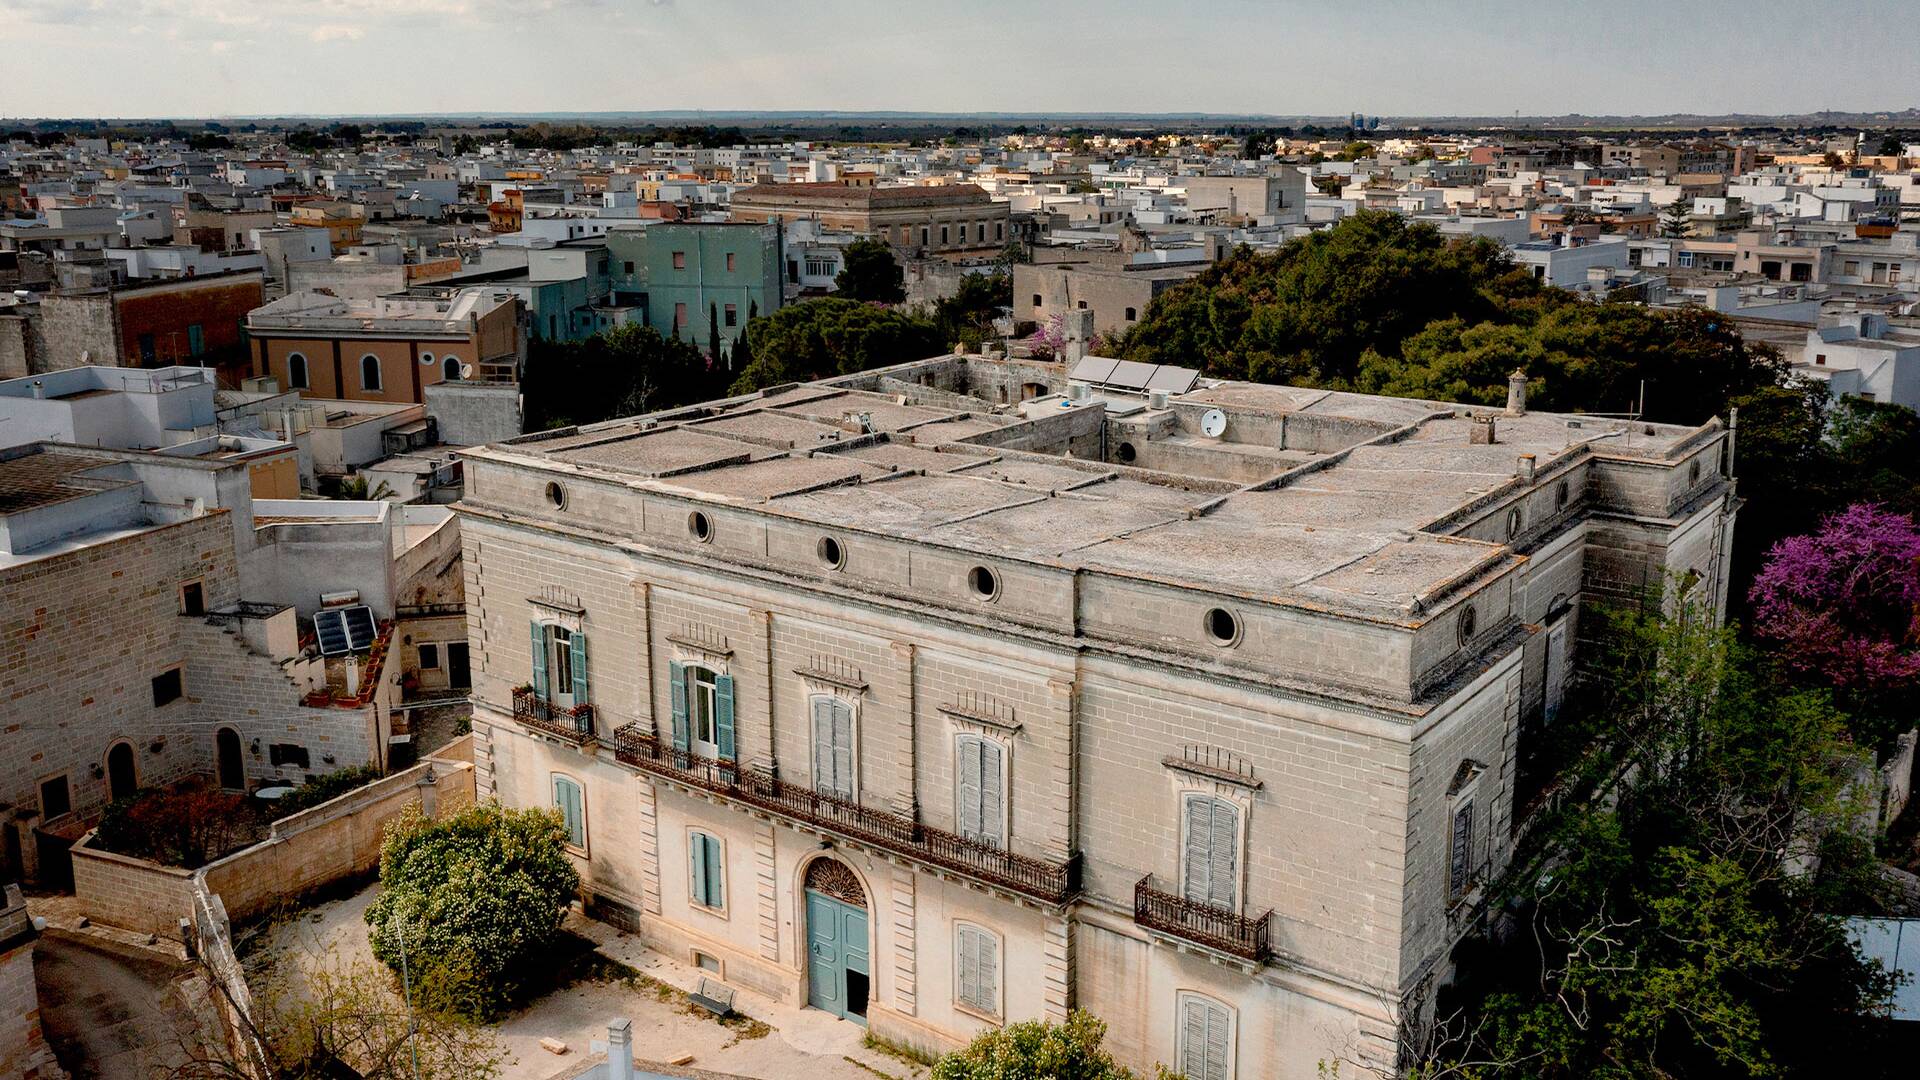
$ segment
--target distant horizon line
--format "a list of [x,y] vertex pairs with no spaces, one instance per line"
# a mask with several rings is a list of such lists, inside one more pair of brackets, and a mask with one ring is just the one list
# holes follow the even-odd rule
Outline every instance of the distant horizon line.
[[0,116],[0,124],[89,122],[140,124],[195,122],[270,122],[438,120],[444,121],[537,120],[657,121],[670,120],[791,122],[804,120],[961,121],[1019,123],[1046,122],[1181,122],[1339,124],[1357,115],[1397,127],[1439,124],[1488,126],[1511,125],[1543,126],[1556,123],[1603,124],[1692,124],[1696,126],[1752,126],[1783,122],[1920,123],[1920,107],[1859,110],[1827,109],[1793,113],[1705,113],[1701,112],[1512,114],[1265,113],[1194,110],[1154,111],[979,111],[818,109],[490,110],[355,112],[264,112],[135,116]]

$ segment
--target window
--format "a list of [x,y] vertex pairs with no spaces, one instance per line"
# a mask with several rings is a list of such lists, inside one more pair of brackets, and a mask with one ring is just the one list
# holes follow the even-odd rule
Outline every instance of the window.
[[995,239],[998,240],[1003,239],[1004,235],[1004,222],[996,222],[995,227]]
[[1232,612],[1222,608],[1212,608],[1205,613],[1204,626],[1208,637],[1215,644],[1225,648],[1239,643],[1241,631],[1239,620]]
[[1184,992],[1178,995],[1178,1038],[1180,1069],[1187,1080],[1231,1080],[1233,1031],[1231,1012],[1225,1004],[1198,994]]
[[1231,803],[1208,795],[1188,794],[1183,801],[1183,854],[1182,887],[1184,899],[1233,911],[1237,905],[1239,810]]
[[738,314],[736,305],[730,303],[724,305],[723,312],[723,319],[725,327],[735,327],[738,323]]
[[1126,307],[1124,310],[1124,319],[1129,322],[1137,321],[1137,309],[1133,307]]
[[452,354],[447,354],[442,357],[443,378],[450,381],[458,380],[461,376],[461,369],[458,357]]
[[544,494],[549,505],[557,509],[564,509],[567,501],[566,490],[559,482],[548,482],[545,487]]
[[923,226],[920,231],[920,245],[924,247],[929,245],[929,227]]
[[1472,639],[1477,629],[1477,613],[1475,608],[1471,604],[1462,610],[1456,627],[1458,644],[1464,646]]
[[153,705],[157,707],[166,705],[180,698],[183,694],[182,668],[174,667],[152,678],[151,686]]
[[950,244],[949,235],[949,227],[943,224],[940,228],[940,243],[944,246]]
[[269,756],[270,764],[276,767],[289,765],[301,769],[306,769],[310,762],[309,752],[304,746],[297,744],[279,743],[269,745]]
[[683,302],[675,303],[673,318],[673,328],[677,330],[687,326],[687,305]]
[[958,227],[958,238],[961,244],[965,244],[968,237],[968,227],[966,223],[961,223]]
[[420,354],[420,367],[433,367],[433,354],[429,352],[424,352]]
[[711,540],[713,532],[710,518],[704,512],[694,511],[689,514],[688,527],[690,536],[698,542],[706,542]]
[[201,581],[196,580],[182,584],[180,591],[180,610],[182,614],[193,616],[205,614],[204,587]]
[[689,899],[695,905],[715,910],[725,910],[725,901],[723,848],[720,839],[708,833],[698,830],[689,832]]
[[705,758],[730,761],[735,757],[734,728],[734,682],[732,678],[702,666],[672,662],[670,666],[670,701],[675,749]]
[[1088,303],[1084,300],[1076,301],[1076,309],[1081,310],[1086,310],[1088,307]]
[[990,601],[998,597],[1000,586],[996,573],[990,568],[983,566],[976,566],[969,571],[968,578],[969,588],[977,598]]
[[821,537],[816,548],[817,555],[823,566],[828,569],[837,570],[843,568],[845,563],[845,552],[841,543],[835,537]]
[[69,783],[65,774],[42,781],[39,788],[42,819],[51,819],[69,813],[72,808]]
[[301,353],[290,353],[287,359],[289,389],[305,389],[310,388],[307,360]]
[[421,670],[438,670],[440,666],[439,655],[439,647],[437,643],[423,643],[418,646],[418,665]]
[[729,272],[735,271],[736,267],[736,257],[734,252],[727,252],[725,255],[725,269]]
[[672,253],[672,268],[678,270],[682,270],[686,268],[686,256],[684,251],[676,251]]
[[1043,302],[1041,294],[1032,294],[1032,298],[1031,300],[1032,306],[1036,308],[1041,307]]
[[1472,886],[1473,868],[1472,854],[1474,814],[1471,801],[1459,803],[1454,812],[1449,847],[1449,898],[1458,901]]
[[850,801],[855,796],[853,715],[851,705],[840,698],[828,695],[816,695],[811,700],[813,736],[813,777],[816,791]]
[[137,342],[142,364],[154,364],[157,360],[157,355],[155,347],[155,339],[152,333],[138,335]]
[[631,261],[623,261],[623,270],[624,274],[630,276],[635,273],[635,264]]
[[956,819],[960,836],[998,848],[1005,846],[1006,818],[1005,785],[1005,751],[999,743],[974,734],[961,734],[956,740]]
[[201,324],[190,324],[187,329],[188,335],[189,355],[198,357],[205,352],[204,332]]
[[361,380],[362,390],[376,392],[382,389],[380,362],[377,356],[369,354],[362,357],[360,362]]
[[999,980],[999,939],[986,928],[966,923],[956,923],[955,943],[956,951],[956,1001],[961,1007],[996,1019],[1001,1015]]
[[561,812],[568,845],[585,851],[587,839],[583,792],[578,782],[568,777],[556,774],[552,778],[553,806]]

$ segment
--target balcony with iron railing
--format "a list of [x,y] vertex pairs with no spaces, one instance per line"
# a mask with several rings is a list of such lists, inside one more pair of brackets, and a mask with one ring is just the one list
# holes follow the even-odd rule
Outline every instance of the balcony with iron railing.
[[1028,857],[926,825],[911,817],[866,806],[725,762],[698,755],[662,742],[652,731],[630,724],[613,732],[617,760],[653,776],[722,796],[749,807],[942,870],[958,874],[1048,904],[1060,904],[1079,891],[1079,855],[1060,861]]
[[556,704],[539,697],[531,687],[520,687],[513,690],[513,717],[515,721],[537,732],[583,747],[595,743],[594,706],[584,703],[569,707]]
[[1264,963],[1272,954],[1271,933],[1272,910],[1251,919],[1215,905],[1198,902],[1152,888],[1152,875],[1137,882],[1135,893],[1135,921],[1141,927],[1255,963]]

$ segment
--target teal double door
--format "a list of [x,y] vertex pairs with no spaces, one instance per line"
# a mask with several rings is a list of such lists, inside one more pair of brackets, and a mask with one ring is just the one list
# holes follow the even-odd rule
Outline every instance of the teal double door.
[[866,910],[810,889],[805,891],[807,920],[809,1005],[862,1024],[866,1021],[870,985],[868,919]]

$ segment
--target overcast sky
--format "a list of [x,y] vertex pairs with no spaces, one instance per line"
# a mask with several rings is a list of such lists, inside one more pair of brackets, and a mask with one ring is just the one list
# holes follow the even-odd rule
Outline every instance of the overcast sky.
[[1920,104],[1920,0],[1531,0],[1152,0],[83,0],[0,0],[0,115],[125,117],[673,109],[872,109],[1022,112],[1090,111],[1422,115],[1648,114],[1898,109]]

